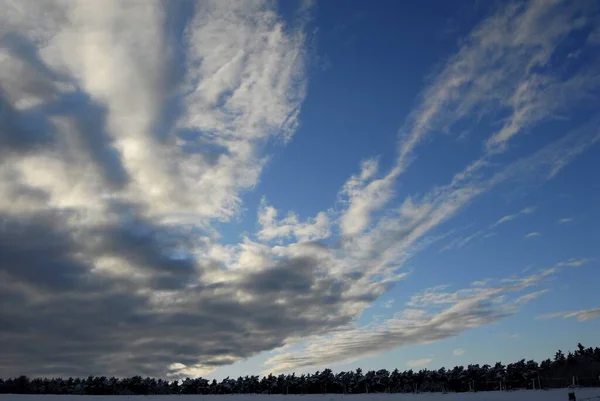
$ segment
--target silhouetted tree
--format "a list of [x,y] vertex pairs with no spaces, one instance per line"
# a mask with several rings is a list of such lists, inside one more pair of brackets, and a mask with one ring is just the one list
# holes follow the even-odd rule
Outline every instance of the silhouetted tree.
[[598,386],[600,382],[600,348],[587,348],[579,343],[576,350],[565,355],[560,349],[555,354],[553,360],[548,358],[540,363],[525,359],[504,365],[498,361],[494,366],[473,364],[466,367],[457,366],[452,369],[427,370],[423,369],[416,373],[411,370],[401,372],[395,368],[391,373],[385,369],[363,373],[362,369],[335,374],[329,369],[299,376],[291,374],[275,376],[270,374],[261,378],[257,376],[246,376],[235,379],[227,377],[220,382],[207,380],[201,377],[170,381],[138,376],[123,378],[92,376],[85,378],[30,378],[22,376],[16,378],[0,379],[0,393],[33,394],[145,395],[156,394],[235,394],[240,393],[295,394],[338,393],[348,394],[382,392],[450,391],[454,392],[495,390],[516,388],[563,387],[570,385],[574,376],[579,386]]

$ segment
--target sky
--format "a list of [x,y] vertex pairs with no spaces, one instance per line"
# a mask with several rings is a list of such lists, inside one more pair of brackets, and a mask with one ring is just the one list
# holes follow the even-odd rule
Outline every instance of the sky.
[[357,369],[415,369],[553,357],[555,350],[599,345],[600,303],[597,294],[600,281],[600,4],[595,1],[458,2],[338,1],[182,1],[0,0],[0,241],[0,376],[152,376],[172,379],[201,375],[212,379],[244,375]]

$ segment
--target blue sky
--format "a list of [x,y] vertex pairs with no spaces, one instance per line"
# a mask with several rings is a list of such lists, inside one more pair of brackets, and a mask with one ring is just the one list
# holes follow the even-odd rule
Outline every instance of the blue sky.
[[0,357],[0,375],[149,375],[173,378],[194,375],[217,377],[297,371],[436,367],[547,357],[581,343],[592,346],[600,329],[600,307],[596,296],[599,271],[600,164],[600,9],[595,2],[343,2],[106,2],[46,2],[42,11],[34,0],[7,4],[0,27],[0,219],[1,290],[0,341],[10,352]]

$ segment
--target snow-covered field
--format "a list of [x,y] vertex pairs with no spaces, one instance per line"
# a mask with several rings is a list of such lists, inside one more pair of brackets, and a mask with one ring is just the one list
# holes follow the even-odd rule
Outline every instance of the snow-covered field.
[[[70,401],[120,401],[124,401],[128,399],[135,401],[143,401],[152,398],[148,401],[270,401],[399,401],[527,401],[568,401],[568,393],[574,390],[564,389],[553,390],[494,392],[463,393],[455,394],[430,393],[414,394],[383,394],[341,395],[335,394],[298,396],[294,395],[228,395],[210,396],[202,395],[196,396],[192,395],[146,396],[88,396],[70,395],[66,396],[54,395],[0,395],[0,401],[57,401],[66,397]],[[600,401],[600,388],[575,389],[577,401],[582,401],[590,397],[590,401]]]

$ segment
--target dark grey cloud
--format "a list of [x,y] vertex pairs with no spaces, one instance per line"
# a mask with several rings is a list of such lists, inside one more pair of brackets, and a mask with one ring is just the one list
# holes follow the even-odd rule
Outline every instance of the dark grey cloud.
[[[140,218],[90,231],[83,229],[74,231],[68,223],[69,213],[50,213],[20,220],[3,216],[0,234],[0,273],[1,277],[0,342],[4,351],[0,354],[0,376],[57,374],[66,375],[108,374],[115,375],[145,374],[165,377],[171,363],[182,363],[188,365],[220,366],[280,346],[289,336],[302,336],[324,331],[349,322],[350,317],[340,313],[339,307],[348,301],[343,294],[347,284],[316,274],[318,262],[310,258],[286,259],[262,271],[243,276],[241,280],[214,284],[202,282],[202,270],[189,260],[175,260],[165,256],[163,248],[179,241],[171,230],[151,225]],[[148,273],[151,279],[150,287],[125,280],[94,274],[91,266],[79,258],[78,253],[86,242],[97,244],[89,254],[121,256],[129,263]],[[174,290],[174,294],[185,301],[164,311],[152,304],[151,295],[154,290]],[[234,295],[240,289],[254,296],[252,301],[242,302]],[[286,304],[274,304],[275,298],[284,299]],[[170,241],[157,239],[167,237]]]
[[75,288],[83,283],[88,272],[87,266],[78,261],[72,256],[75,251],[75,244],[72,238],[73,232],[61,224],[61,216],[52,212],[37,214],[26,219],[15,220],[11,217],[0,215],[0,271],[9,277],[10,281],[23,282],[41,288],[55,290],[67,290]]
[[268,270],[257,272],[248,276],[245,281],[244,286],[251,290],[257,290],[263,294],[268,294],[275,297],[279,292],[308,293],[314,282],[315,272],[316,274],[314,260],[307,258],[290,261],[285,261]]
[[[216,267],[202,261],[176,260],[167,256],[167,249],[182,243],[189,244],[191,240],[186,234],[173,228],[155,225],[136,214],[141,211],[121,204],[114,208],[124,213],[115,223],[74,232],[66,222],[70,214],[52,213],[21,221],[4,219],[4,229],[0,238],[0,254],[4,255],[0,267],[12,285],[4,287],[0,319],[0,341],[8,351],[0,354],[0,375],[27,374],[31,375],[54,374],[70,375],[97,374],[122,375],[143,374],[165,377],[171,364],[221,366],[283,345],[287,338],[324,333],[350,323],[352,316],[339,312],[348,302],[373,302],[377,294],[346,295],[351,282],[319,273],[319,261],[311,257],[283,258],[269,267],[242,275],[236,280],[221,282],[203,282],[203,277]],[[149,275],[151,283],[140,286],[136,282],[93,275],[91,266],[77,259],[77,250],[87,249],[86,254],[96,256],[118,256]],[[177,290],[172,293],[183,300],[179,305],[167,305],[164,311],[152,303],[151,294],[157,290]],[[388,332],[374,340],[361,342],[359,352],[378,344],[395,344],[410,341]],[[419,335],[420,340],[444,338],[457,332],[447,333],[430,327]],[[480,317],[471,310],[468,317],[493,321],[496,317],[485,309]],[[235,295],[240,290],[252,295],[252,299],[243,301]],[[42,289],[43,299],[32,298],[30,290]],[[301,354],[295,362],[300,366],[314,362],[313,358],[303,362]],[[451,320],[464,321],[464,316],[453,316]],[[85,243],[95,244],[86,249]]]
[[169,252],[186,240],[174,230],[159,227],[141,219],[124,222],[120,221],[115,224],[97,227],[90,233],[97,243],[90,251],[100,256],[105,255],[119,256],[132,264],[152,271],[154,288],[169,289],[175,289],[180,288],[196,274],[199,267],[197,263],[189,258],[175,258],[170,256]]

